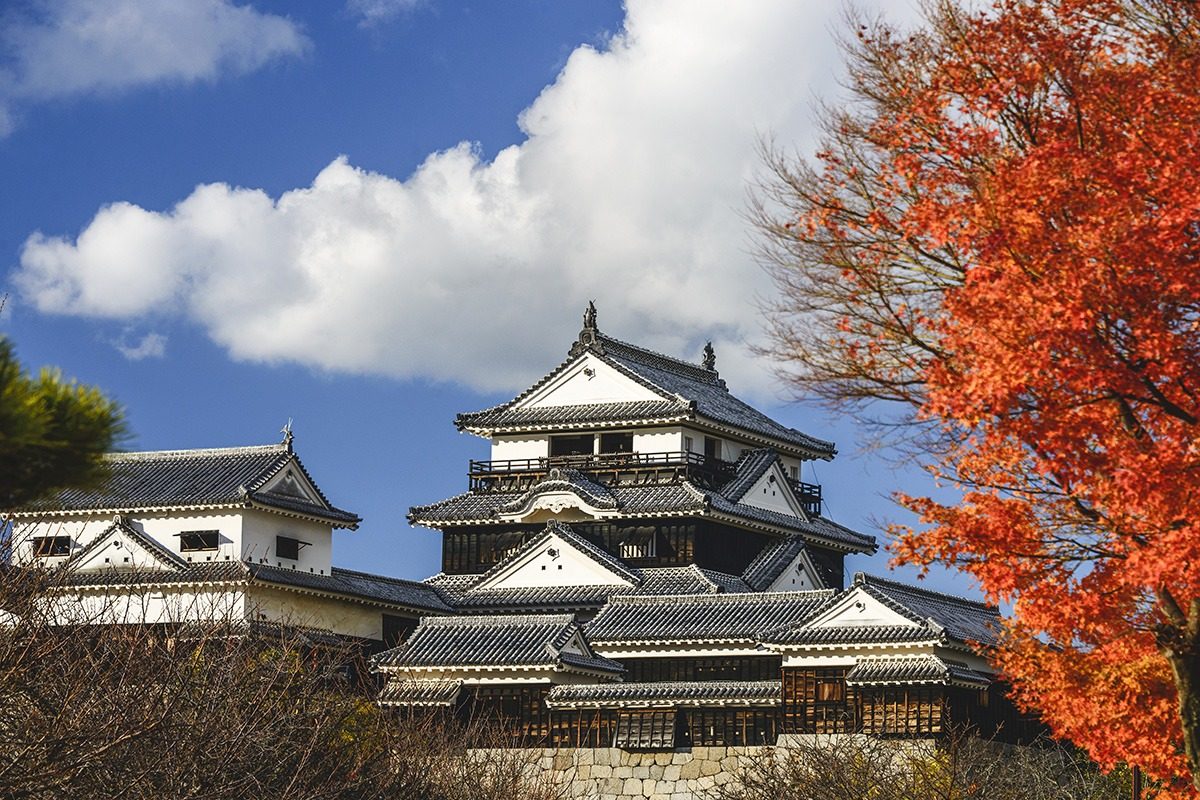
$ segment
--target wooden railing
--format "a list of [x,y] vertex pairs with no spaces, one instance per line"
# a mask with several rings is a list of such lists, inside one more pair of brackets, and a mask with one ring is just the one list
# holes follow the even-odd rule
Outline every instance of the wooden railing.
[[578,470],[607,485],[637,484],[656,485],[690,479],[710,488],[719,488],[734,477],[734,464],[691,452],[681,451],[650,453],[608,453],[553,456],[537,458],[482,461],[470,460],[469,469],[470,488],[474,491],[522,491],[543,480],[553,468]]

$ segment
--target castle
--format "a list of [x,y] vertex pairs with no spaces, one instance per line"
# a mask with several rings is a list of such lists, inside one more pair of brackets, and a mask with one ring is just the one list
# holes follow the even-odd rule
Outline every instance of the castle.
[[490,459],[468,464],[468,492],[410,510],[410,522],[442,533],[442,571],[420,583],[339,569],[331,564],[332,529],[357,526],[358,518],[330,504],[294,453],[290,435],[278,446],[113,455],[111,485],[103,492],[66,492],[39,508],[14,511],[14,561],[62,564],[78,597],[112,595],[114,573],[135,571],[143,587],[132,615],[164,623],[222,608],[250,621],[289,623],[369,643],[382,684],[380,704],[493,720],[516,744],[641,750],[774,744],[782,734],[858,733],[933,738],[960,724],[1015,742],[1034,732],[1033,723],[1017,714],[985,656],[1000,630],[997,608],[858,572],[847,581],[846,558],[876,551],[876,540],[822,516],[822,487],[804,480],[806,462],[835,458],[834,444],[781,425],[734,396],[720,377],[711,346],[692,364],[602,334],[591,305],[564,361],[509,402],[456,418],[457,428],[490,440]]

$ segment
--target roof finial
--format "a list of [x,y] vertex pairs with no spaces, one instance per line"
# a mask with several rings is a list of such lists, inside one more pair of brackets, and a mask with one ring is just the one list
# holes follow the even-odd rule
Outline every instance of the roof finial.
[[706,343],[703,352],[702,366],[707,370],[715,372],[716,358],[715,352],[711,341]]
[[293,442],[294,438],[293,427],[293,420],[290,416],[280,432],[284,435],[283,443],[286,445],[289,453],[293,451]]
[[603,347],[599,340],[599,331],[597,325],[597,313],[594,300],[588,302],[588,305],[583,315],[583,326],[580,332],[577,342],[572,345],[570,356],[574,357],[589,349],[603,353]]

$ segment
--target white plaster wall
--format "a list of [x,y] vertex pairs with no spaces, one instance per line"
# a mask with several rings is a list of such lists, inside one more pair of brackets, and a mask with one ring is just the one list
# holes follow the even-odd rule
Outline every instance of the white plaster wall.
[[509,460],[532,459],[547,457],[549,453],[549,434],[524,434],[520,435],[494,437],[491,441],[491,460]]
[[216,589],[204,591],[167,586],[132,586],[110,594],[100,591],[63,595],[49,599],[49,610],[54,620],[62,624],[172,623],[185,622],[238,622],[245,619],[245,597],[242,591]]
[[[243,527],[241,510],[196,514],[156,512],[126,517],[125,523],[187,560],[234,560],[238,558]],[[108,529],[113,523],[113,515],[93,516],[64,515],[31,522],[19,522],[14,527],[14,562],[29,563],[34,560],[32,538],[42,536],[71,536],[73,553],[90,544],[94,538]],[[217,551],[183,552],[180,548],[179,532],[216,529],[220,534],[220,545]],[[64,561],[65,557],[35,559],[49,565]]]
[[683,429],[679,427],[663,427],[634,431],[633,442],[633,452],[646,453],[679,452],[683,450]]
[[820,581],[818,577],[808,569],[802,554],[797,556],[793,561],[766,590],[770,592],[801,591],[827,588]]
[[[258,563],[265,559],[265,563],[275,566],[328,575],[332,564],[332,527],[328,524],[294,518],[256,509],[249,509],[244,512],[241,555],[245,560]],[[292,537],[310,545],[300,548],[298,560],[278,558],[276,551],[276,535]]]
[[636,382],[591,355],[587,355],[550,384],[544,387],[521,403],[519,407],[539,407],[614,402],[624,402],[662,399],[659,395]]
[[251,586],[248,590],[245,604],[247,619],[278,623],[331,631],[338,634],[379,640],[383,639],[382,620],[384,609],[348,600],[343,600],[260,586]]

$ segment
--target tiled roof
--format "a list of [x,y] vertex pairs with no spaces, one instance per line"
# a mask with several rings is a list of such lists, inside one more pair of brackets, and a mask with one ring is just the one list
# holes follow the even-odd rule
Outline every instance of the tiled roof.
[[377,700],[381,706],[424,706],[428,707],[451,706],[456,702],[463,684],[461,680],[419,680],[387,680]]
[[380,668],[418,668],[491,667],[538,668],[589,672],[616,675],[624,671],[618,662],[592,655],[578,655],[562,651],[580,629],[569,615],[519,615],[424,618],[404,644],[376,656],[373,663]]
[[720,494],[732,502],[737,502],[741,500],[749,489],[778,461],[779,457],[774,448],[762,448],[743,452],[735,464],[735,477],[720,489]]
[[862,587],[895,610],[922,624],[931,619],[950,637],[964,643],[976,642],[985,645],[996,645],[1000,624],[1000,615],[997,607],[955,596],[929,590],[890,580],[856,573],[852,587]]
[[770,706],[779,705],[782,693],[780,680],[760,681],[653,682],[640,683],[566,684],[553,687],[546,698],[546,705],[551,708],[669,707],[692,706]]
[[585,628],[589,641],[598,644],[657,642],[756,642],[763,632],[805,620],[825,606],[837,594],[830,590],[804,592],[641,596],[615,596]]
[[116,453],[105,456],[110,475],[105,487],[95,490],[67,489],[35,507],[17,510],[23,512],[157,509],[223,505],[259,505],[321,518],[339,527],[356,527],[361,520],[357,515],[333,507],[318,488],[319,503],[276,492],[261,492],[260,488],[287,466],[293,465],[316,487],[314,482],[288,444],[262,446],[195,450]]
[[765,546],[743,571],[742,578],[753,590],[760,591],[767,589],[800,554],[805,548],[802,536],[794,535],[776,541]]
[[498,508],[499,512],[506,513],[519,511],[538,495],[553,491],[570,491],[595,508],[604,509],[617,509],[617,501],[606,487],[577,470],[552,468],[545,479],[535,484],[512,500]]
[[602,358],[610,363],[617,363],[655,387],[695,404],[697,416],[790,444],[821,458],[830,459],[837,453],[834,444],[781,425],[732,395],[716,372],[600,334],[597,338],[602,350]]
[[[575,344],[566,360],[528,389],[506,403],[478,412],[457,415],[456,424],[460,429],[484,434],[498,430],[514,430],[602,423],[696,419],[735,429],[785,445],[810,457],[830,459],[836,454],[835,445],[779,424],[732,395],[716,371],[642,348],[604,335],[592,328],[593,340],[589,345]],[[535,408],[515,408],[519,403],[567,369],[585,350],[660,396],[662,400]]]
[[248,578],[247,566],[242,560],[188,564],[186,569],[177,571],[155,570],[105,570],[78,572],[68,570],[64,574],[64,581],[71,586],[114,586],[119,587],[136,585],[179,584],[220,584],[243,581]]
[[[705,514],[713,510],[733,518],[795,532],[820,542],[859,552],[874,552],[876,545],[874,537],[861,534],[820,517],[807,520],[741,503],[732,503],[717,492],[699,488],[688,481],[662,485],[618,485],[607,488],[616,501],[618,512],[611,518],[629,518],[641,516],[673,514]],[[499,522],[499,511],[522,495],[515,492],[467,492],[430,505],[412,507],[409,514],[410,522],[436,527],[451,524]]]
[[883,658],[861,658],[846,676],[847,685],[929,684],[951,684],[984,687],[992,682],[990,676],[958,663],[944,660],[934,655],[924,655],[915,657]]
[[712,570],[704,569],[693,564],[688,566],[674,567],[644,567],[639,570],[644,578],[643,582],[634,593],[645,595],[684,594],[714,594],[720,592],[745,592],[749,589],[739,577]]
[[612,595],[630,588],[617,585],[583,585],[578,586],[528,587],[471,590],[455,594],[446,593],[447,598],[455,608],[464,613],[479,613],[487,611],[561,612],[591,610],[597,609],[604,605]]
[[643,401],[512,408],[507,404],[477,412],[457,415],[456,424],[460,430],[477,431],[496,431],[570,427],[619,423],[639,423],[681,421],[691,417],[693,409],[687,402],[676,399]]

